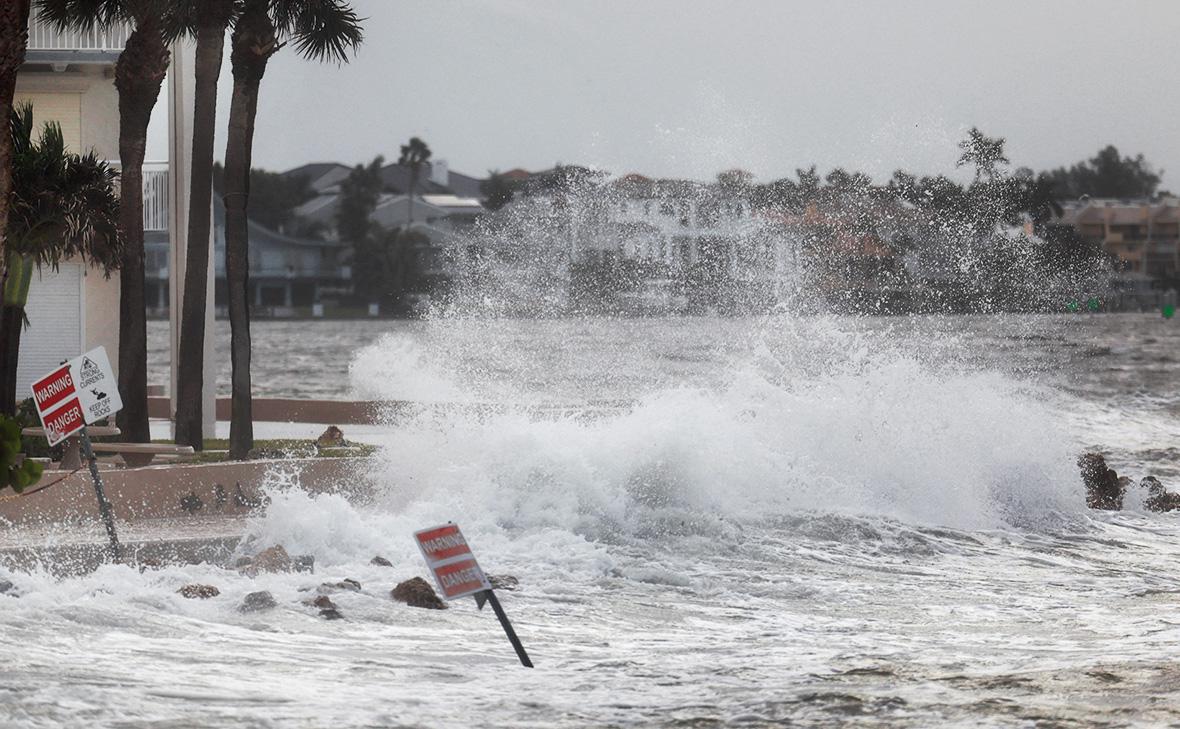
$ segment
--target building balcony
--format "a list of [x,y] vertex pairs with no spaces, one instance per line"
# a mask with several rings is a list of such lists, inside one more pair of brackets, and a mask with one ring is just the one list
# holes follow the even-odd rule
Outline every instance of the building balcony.
[[26,62],[60,65],[75,63],[100,64],[113,64],[121,53],[131,32],[131,27],[120,25],[105,29],[95,28],[84,31],[60,31],[39,17],[35,7],[30,16]]

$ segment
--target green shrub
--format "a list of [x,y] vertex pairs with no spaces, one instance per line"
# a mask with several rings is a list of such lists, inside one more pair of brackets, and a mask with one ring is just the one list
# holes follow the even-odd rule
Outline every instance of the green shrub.
[[39,480],[43,471],[43,465],[25,456],[21,447],[21,427],[16,419],[0,415],[0,489],[9,488],[18,493]]

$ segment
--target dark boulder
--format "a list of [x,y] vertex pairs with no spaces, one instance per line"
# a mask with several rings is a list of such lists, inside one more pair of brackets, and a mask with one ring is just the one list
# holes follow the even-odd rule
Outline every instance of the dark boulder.
[[420,577],[415,577],[409,580],[404,581],[395,586],[391,592],[391,597],[395,600],[403,602],[412,607],[431,609],[447,609],[447,604],[439,598],[430,584]]
[[1144,502],[1145,507],[1150,511],[1159,512],[1165,512],[1180,510],[1180,494],[1167,491],[1161,482],[1155,476],[1148,476],[1141,480],[1139,486],[1147,492]]
[[218,596],[220,592],[218,588],[212,585],[194,584],[190,584],[182,586],[177,592],[184,597],[190,599],[207,599]]
[[346,445],[343,432],[339,427],[332,425],[327,428],[317,439],[315,443],[319,448],[327,448],[342,447]]
[[252,612],[256,612],[271,609],[278,605],[271,593],[267,591],[259,591],[247,594],[243,599],[243,603],[239,606],[238,610],[245,613]]
[[393,566],[391,562],[385,558],[378,555],[371,560],[370,564],[380,566],[389,567]]
[[1103,510],[1121,510],[1126,488],[1126,481],[1120,479],[1115,471],[1107,467],[1104,457],[1097,453],[1086,453],[1077,460],[1086,490],[1086,503],[1089,508]]
[[16,596],[17,594],[15,586],[11,581],[0,579],[0,595],[7,595]]

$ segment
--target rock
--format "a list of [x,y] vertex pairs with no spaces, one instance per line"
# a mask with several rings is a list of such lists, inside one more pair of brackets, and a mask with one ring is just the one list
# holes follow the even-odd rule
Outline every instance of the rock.
[[257,508],[266,504],[269,499],[263,495],[251,494],[247,494],[239,481],[235,485],[235,502],[238,506],[249,509]]
[[344,447],[345,441],[343,432],[339,427],[332,425],[327,428],[317,439],[314,444],[320,448]]
[[385,558],[378,555],[371,560],[370,564],[380,566],[389,567],[393,566],[391,562]]
[[359,581],[350,578],[346,578],[340,582],[334,583],[322,583],[319,590],[330,592],[341,590],[357,592],[361,591],[362,587]]
[[203,501],[195,494],[195,491],[190,491],[190,493],[181,498],[179,503],[182,510],[188,513],[193,514],[201,510],[204,505]]
[[267,591],[259,591],[247,594],[244,598],[242,604],[238,607],[239,612],[256,612],[271,609],[278,605],[271,593]]
[[320,611],[320,616],[328,620],[336,620],[343,619],[343,615],[335,608],[328,608]]
[[1140,481],[1139,486],[1147,491],[1147,495],[1144,500],[1145,507],[1150,511],[1161,512],[1180,510],[1180,494],[1173,493],[1166,490],[1162,483],[1155,476],[1147,476]]
[[11,582],[7,580],[0,580],[0,595],[9,595],[16,596],[15,585]]
[[139,560],[138,565],[141,572],[147,569],[157,569],[163,567],[163,564],[161,560],[153,558],[147,558]]
[[246,571],[261,572],[289,572],[293,570],[294,564],[289,554],[282,545],[275,545],[255,555],[246,567]]
[[326,595],[320,595],[309,599],[303,600],[303,603],[315,607],[319,607],[320,610],[336,609],[336,604],[332,602],[332,599]]
[[488,580],[493,589],[499,589],[513,591],[519,589],[519,580],[515,576],[507,575],[488,575]]
[[415,577],[409,580],[404,581],[395,586],[391,592],[391,597],[395,600],[403,602],[412,607],[431,609],[446,609],[448,605],[439,598],[430,584],[420,577]]
[[302,573],[313,573],[314,569],[315,559],[314,555],[297,555],[292,558],[292,564],[294,571]]
[[178,593],[184,597],[190,599],[207,599],[218,596],[220,592],[218,588],[212,585],[194,584],[188,584],[179,589]]
[[1126,486],[1114,470],[1107,467],[1104,457],[1097,453],[1086,453],[1077,460],[1086,489],[1086,503],[1089,508],[1103,510],[1122,510]]

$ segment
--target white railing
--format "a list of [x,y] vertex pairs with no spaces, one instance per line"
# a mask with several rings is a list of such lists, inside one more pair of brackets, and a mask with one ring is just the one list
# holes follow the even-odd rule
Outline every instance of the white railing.
[[156,163],[148,162],[143,165],[143,215],[145,231],[167,231],[169,219],[169,203],[168,168],[167,163]]
[[69,51],[122,52],[131,31],[131,27],[120,25],[107,29],[96,28],[86,31],[60,31],[38,17],[35,10],[29,19],[29,33],[27,49],[31,51]]

